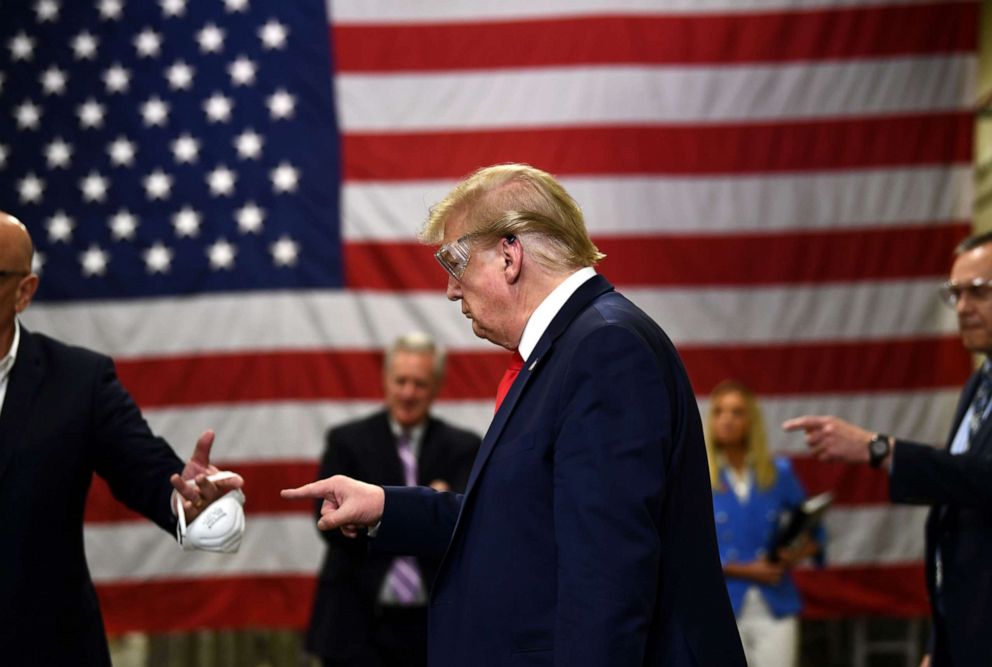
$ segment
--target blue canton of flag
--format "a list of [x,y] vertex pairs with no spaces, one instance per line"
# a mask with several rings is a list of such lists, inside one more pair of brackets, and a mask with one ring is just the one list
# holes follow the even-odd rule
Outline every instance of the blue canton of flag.
[[17,216],[30,228],[36,247],[35,268],[43,277],[37,298],[50,301],[174,295],[211,292],[341,286],[343,279],[338,207],[340,164],[333,98],[328,24],[323,0],[287,3],[261,0],[60,1],[0,2],[0,208]]

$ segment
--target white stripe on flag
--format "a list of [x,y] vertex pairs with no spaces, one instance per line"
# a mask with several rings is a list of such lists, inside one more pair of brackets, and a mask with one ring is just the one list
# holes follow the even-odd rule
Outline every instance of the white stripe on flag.
[[[693,178],[657,177],[561,178],[563,184],[582,207],[591,236],[657,235],[678,233],[709,234],[785,231],[791,232],[866,227],[878,228],[971,220],[972,171],[970,166],[875,169],[786,175]],[[417,181],[396,183],[370,182],[346,183],[343,192],[343,233],[349,241],[382,240],[413,242],[432,205],[441,200],[456,183],[452,181]]]
[[[207,428],[216,428],[218,433],[215,456],[227,463],[288,460],[319,460],[323,450],[325,433],[328,427],[368,415],[383,408],[381,401],[279,402],[258,402],[184,408],[146,409],[145,414],[154,431],[164,436],[184,458],[190,455],[197,437]],[[771,449],[783,453],[801,454],[807,451],[801,436],[782,432],[779,425],[786,419],[804,414],[834,414],[871,428],[930,443],[944,443],[950,427],[958,395],[957,388],[940,391],[873,393],[846,395],[813,395],[801,397],[764,397],[761,402]],[[493,400],[443,400],[435,402],[433,414],[454,424],[484,434],[492,418]],[[708,409],[707,397],[700,397],[700,411],[704,417]]]
[[[454,350],[499,351],[491,343],[475,337],[456,304],[447,301],[440,289],[434,293],[396,293],[323,291],[305,293],[258,293],[246,296],[216,295],[169,301],[156,300],[65,305],[36,304],[22,317],[26,326],[68,342],[111,353],[119,359],[213,352],[343,349],[381,351],[400,331],[431,330],[442,344]],[[645,289],[619,289],[661,325],[677,344],[728,344],[876,340],[940,334],[953,335],[957,329],[952,310],[937,307],[937,280],[924,279],[810,287],[780,287]],[[174,327],[177,321],[191,323],[188,327]]]
[[428,3],[405,0],[327,0],[328,12],[335,24],[377,24],[431,22],[443,23],[468,20],[475,21],[559,18],[563,16],[689,14],[732,14],[782,10],[793,11],[828,9],[839,7],[863,7],[926,4],[929,0],[543,0],[539,3],[528,0],[502,0],[497,3],[481,4],[473,0],[448,0]]
[[268,574],[316,574],[324,552],[324,545],[318,534],[314,518],[301,514],[273,515],[255,515],[246,507],[247,523],[240,551],[232,554],[182,551],[173,537],[147,521],[104,524],[86,523],[84,531],[84,543],[94,582],[181,578],[210,577],[222,572],[225,576]]
[[922,561],[924,553],[924,525],[928,507],[893,506],[888,505],[859,508],[831,508],[825,516],[825,529],[827,533],[826,562],[828,566],[846,566],[909,563]]
[[455,73],[347,74],[337,77],[336,86],[341,125],[346,132],[405,132],[412,131],[517,128],[578,125],[689,124],[831,118],[945,111],[966,108],[972,101],[976,61],[970,54],[925,58],[894,58],[882,60],[727,67],[616,66],[543,68],[527,70]]
[[[161,580],[216,576],[219,570],[227,576],[270,574],[316,574],[325,550],[312,517],[303,514],[271,515],[251,514],[249,510],[243,544],[237,554],[220,554],[182,551],[171,536],[147,521],[85,525],[84,539],[93,578],[97,583],[110,581]],[[912,562],[921,559],[923,551],[923,520],[927,508],[881,506],[877,507],[831,509],[826,516],[828,566]]]

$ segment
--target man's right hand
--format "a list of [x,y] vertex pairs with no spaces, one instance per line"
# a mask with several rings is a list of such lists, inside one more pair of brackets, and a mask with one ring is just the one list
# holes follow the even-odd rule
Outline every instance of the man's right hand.
[[869,463],[868,443],[872,438],[872,433],[856,425],[833,416],[812,416],[808,415],[787,420],[781,425],[785,431],[801,430],[805,432],[805,440],[816,459],[823,461],[841,461],[851,463]]
[[365,483],[342,475],[336,475],[329,478],[310,483],[295,489],[281,490],[281,497],[288,499],[322,499],[321,516],[316,526],[321,530],[332,530],[339,527],[347,537],[355,537],[361,527],[372,527],[380,522],[384,510],[385,494],[382,487]]

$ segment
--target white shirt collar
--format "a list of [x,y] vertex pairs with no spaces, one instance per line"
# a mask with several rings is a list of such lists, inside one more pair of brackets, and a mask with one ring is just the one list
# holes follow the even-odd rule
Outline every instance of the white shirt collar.
[[520,339],[517,350],[524,360],[528,359],[542,336],[554,318],[568,300],[580,286],[596,275],[596,271],[591,267],[584,267],[573,273],[548,294],[534,311],[528,320]]
[[15,331],[11,346],[8,352],[0,361],[0,381],[4,381],[9,374],[16,359],[17,352],[19,345],[19,338],[20,332],[19,323],[15,318]]

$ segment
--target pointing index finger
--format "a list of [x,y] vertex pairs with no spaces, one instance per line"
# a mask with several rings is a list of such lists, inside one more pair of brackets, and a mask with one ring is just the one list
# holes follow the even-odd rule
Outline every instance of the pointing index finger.
[[801,429],[808,430],[823,426],[824,418],[815,416],[806,415],[786,420],[782,425],[783,430],[792,431]]
[[304,499],[309,498],[316,499],[323,498],[324,494],[321,485],[317,482],[313,482],[293,489],[284,489],[280,491],[281,497],[287,499]]

